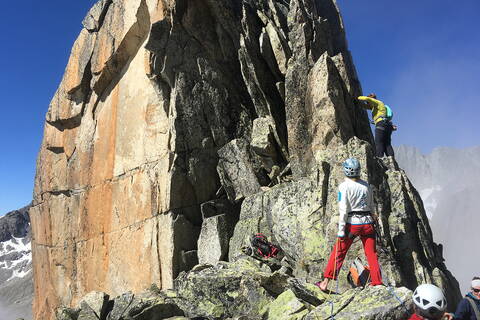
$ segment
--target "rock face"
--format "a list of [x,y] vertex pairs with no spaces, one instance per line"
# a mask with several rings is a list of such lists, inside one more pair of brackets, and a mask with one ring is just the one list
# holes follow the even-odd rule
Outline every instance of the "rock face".
[[[339,163],[349,156],[358,156],[364,167],[364,177],[375,187],[385,251],[382,263],[390,283],[411,288],[424,281],[433,282],[449,290],[451,302],[458,297],[458,286],[443,264],[441,254],[434,243],[421,200],[403,172],[395,164],[374,159],[371,146],[372,138],[366,113],[355,101],[361,90],[347,45],[341,18],[334,0],[194,0],[102,0],[95,5],[84,20],[84,27],[74,45],[64,76],[48,110],[43,143],[39,154],[31,220],[34,234],[33,249],[35,286],[34,312],[36,319],[52,319],[55,307],[76,305],[82,296],[92,291],[102,291],[113,297],[128,291],[139,292],[153,283],[163,289],[173,287],[179,273],[192,268],[203,255],[205,234],[217,243],[215,259],[226,259],[225,237],[229,236],[225,221],[241,208],[240,218],[228,249],[229,260],[236,260],[239,247],[256,231],[264,232],[283,248],[295,275],[317,280],[333,240],[336,221],[336,189],[342,178]],[[254,298],[266,302],[255,311],[261,314],[274,297],[264,294],[264,288],[244,281],[241,291],[247,292],[244,305]],[[210,204],[229,200],[233,212],[208,208]],[[305,311],[288,292],[281,299],[291,300],[298,313]],[[243,305],[231,305],[240,315]]]
[[27,319],[31,319],[32,315],[33,284],[32,277],[32,261],[30,224],[29,213],[30,205],[23,208],[10,212],[0,218],[0,319],[9,319],[15,317],[21,317]]

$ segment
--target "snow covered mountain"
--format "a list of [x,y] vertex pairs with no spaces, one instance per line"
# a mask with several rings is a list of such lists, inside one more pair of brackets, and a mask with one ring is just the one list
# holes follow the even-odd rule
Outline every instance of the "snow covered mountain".
[[435,241],[443,244],[445,257],[447,266],[459,281],[462,291],[467,290],[472,277],[480,275],[480,257],[476,246],[480,224],[480,213],[476,202],[480,188],[480,147],[475,147],[464,149],[458,149],[442,147],[434,149],[430,154],[424,155],[417,148],[406,146],[401,146],[396,149],[396,158],[398,163],[406,172],[423,199],[433,232]]
[[33,296],[32,265],[30,222],[28,213],[29,205],[27,207],[11,212],[0,218],[0,319],[15,319],[19,317],[26,319],[31,319],[32,315],[32,300]]

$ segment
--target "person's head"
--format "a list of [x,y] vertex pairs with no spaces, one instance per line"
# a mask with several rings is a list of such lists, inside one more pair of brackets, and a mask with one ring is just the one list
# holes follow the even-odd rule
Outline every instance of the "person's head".
[[444,295],[442,290],[436,286],[431,284],[422,284],[416,288],[413,294],[413,301],[415,306],[415,310],[416,314],[426,318],[434,320],[441,319],[447,307],[447,303]]
[[473,295],[479,299],[480,299],[480,277],[475,277],[472,279],[471,286],[471,290]]
[[360,176],[360,172],[361,168],[359,161],[355,158],[349,158],[342,164],[344,173],[346,177],[353,178],[357,178]]
[[375,93],[371,93],[367,96],[374,99],[378,98],[377,97]]

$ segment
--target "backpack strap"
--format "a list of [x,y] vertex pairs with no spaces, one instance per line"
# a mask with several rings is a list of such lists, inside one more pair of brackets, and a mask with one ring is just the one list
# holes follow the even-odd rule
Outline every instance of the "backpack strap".
[[469,297],[466,297],[467,300],[470,304],[474,312],[477,319],[480,319],[480,312],[478,308],[478,307],[473,299]]

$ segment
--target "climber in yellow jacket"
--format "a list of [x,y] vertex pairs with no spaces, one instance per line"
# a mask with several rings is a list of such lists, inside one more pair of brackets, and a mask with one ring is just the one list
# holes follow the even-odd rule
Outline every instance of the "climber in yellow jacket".
[[373,122],[375,123],[375,134],[376,156],[381,158],[385,154],[388,156],[394,156],[394,152],[393,148],[391,144],[391,134],[396,128],[392,123],[390,118],[387,115],[387,108],[385,104],[381,101],[376,99],[376,95],[373,93],[367,96],[359,96],[358,99],[363,102],[363,106],[364,108],[372,111]]

